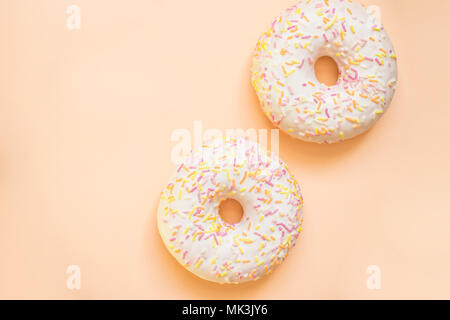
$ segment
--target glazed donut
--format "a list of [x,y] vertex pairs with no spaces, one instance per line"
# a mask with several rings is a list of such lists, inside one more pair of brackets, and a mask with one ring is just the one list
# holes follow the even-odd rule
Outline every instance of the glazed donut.
[[[303,201],[298,183],[283,162],[266,152],[257,144],[247,139],[237,138],[214,139],[193,152],[178,168],[173,177],[161,194],[158,212],[158,228],[164,244],[181,265],[201,278],[218,283],[238,283],[258,279],[262,276],[269,273],[286,258],[290,249],[294,246],[301,230]],[[232,224],[223,221],[219,214],[218,209],[221,201],[229,198],[239,201],[243,208],[244,213],[240,222]]]
[[[294,138],[317,143],[333,143],[352,138],[368,130],[389,107],[397,84],[397,62],[393,46],[385,30],[376,17],[369,13],[365,7],[349,0],[306,0],[284,11],[272,24],[269,30],[262,35],[257,44],[252,69],[252,83],[265,114],[274,124]],[[314,65],[316,60],[324,55],[334,58],[339,70],[339,78],[336,84],[329,87],[319,82],[315,76]]]

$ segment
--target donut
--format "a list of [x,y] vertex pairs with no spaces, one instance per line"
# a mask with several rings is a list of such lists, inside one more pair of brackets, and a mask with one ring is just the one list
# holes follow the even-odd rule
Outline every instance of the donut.
[[[231,137],[222,139],[215,139],[204,143],[202,147],[194,150],[191,154],[177,169],[173,177],[161,193],[158,211],[158,227],[162,240],[170,252],[182,266],[199,277],[214,282],[235,284],[258,279],[274,270],[287,256],[290,250],[295,244],[301,230],[303,201],[298,183],[285,164],[275,156],[270,154],[256,143],[247,139]],[[226,199],[236,199],[242,206],[244,212],[241,221],[232,224],[224,221],[219,214],[219,204]]]
[[[368,130],[388,109],[397,86],[397,59],[391,40],[379,20],[362,5],[348,0],[307,0],[285,10],[272,24],[268,31],[261,36],[256,46],[252,68],[252,83],[264,112],[273,124],[291,136],[304,141],[320,143],[333,143],[352,138]],[[315,61],[322,56],[328,56],[334,59],[338,67],[339,75],[336,85],[328,86],[319,82],[316,78],[314,69]]]

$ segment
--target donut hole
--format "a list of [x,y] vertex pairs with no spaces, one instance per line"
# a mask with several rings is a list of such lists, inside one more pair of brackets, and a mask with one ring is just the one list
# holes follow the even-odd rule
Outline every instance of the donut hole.
[[328,56],[321,56],[315,63],[314,68],[316,77],[319,82],[328,86],[332,86],[336,84],[338,80],[339,74],[338,67],[336,61],[332,58]]
[[237,223],[241,221],[243,216],[243,209],[239,201],[229,198],[222,201],[221,202],[219,206],[219,214],[222,220],[227,223],[229,224],[233,224]]

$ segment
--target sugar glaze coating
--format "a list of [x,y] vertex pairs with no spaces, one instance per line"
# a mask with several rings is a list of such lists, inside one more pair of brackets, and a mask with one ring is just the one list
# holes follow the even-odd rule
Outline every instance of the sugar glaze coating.
[[[158,226],[162,239],[173,256],[187,269],[203,279],[221,283],[239,283],[257,279],[270,272],[285,259],[289,251],[294,245],[301,230],[303,201],[298,184],[286,165],[277,158],[269,154],[257,144],[249,140],[228,138],[211,141],[204,144],[200,150],[195,150],[179,167],[161,194],[158,212]],[[228,224],[221,219],[218,210],[221,201],[229,198],[239,201],[244,210],[242,220],[234,224]]]
[[[252,69],[252,82],[264,112],[273,124],[295,138],[315,143],[334,143],[355,137],[372,127],[390,105],[397,83],[397,58],[390,39],[381,23],[360,4],[347,0],[307,0],[287,9],[272,24],[269,30],[263,34],[257,44]],[[339,71],[339,78],[336,84],[329,87],[319,82],[316,78],[314,68],[315,61],[322,56],[330,56],[336,61]]]

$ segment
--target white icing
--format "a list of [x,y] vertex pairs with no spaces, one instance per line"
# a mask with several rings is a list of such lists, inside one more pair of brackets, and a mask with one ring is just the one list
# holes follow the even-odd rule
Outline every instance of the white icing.
[[[258,279],[265,274],[270,272],[285,259],[289,251],[295,244],[298,235],[301,230],[302,214],[302,199],[297,182],[284,163],[278,159],[272,157],[257,144],[248,140],[240,139],[220,139],[204,144],[200,150],[195,150],[191,155],[178,169],[162,193],[158,210],[158,225],[161,236],[165,244],[174,257],[187,269],[202,278],[219,283],[237,283]],[[231,225],[223,221],[218,213],[219,203],[229,197],[240,202],[244,211],[242,220],[238,223]]]
[[[394,48],[386,32],[380,22],[361,5],[347,0],[310,0],[301,2],[285,11],[273,23],[269,31],[262,35],[257,45],[252,71],[252,81],[265,114],[274,124],[293,137],[306,141],[321,143],[333,143],[354,137],[368,130],[389,107],[397,84],[397,64]],[[330,56],[337,62],[340,75],[337,83],[333,86],[329,87],[315,79],[314,62],[322,56]]]

